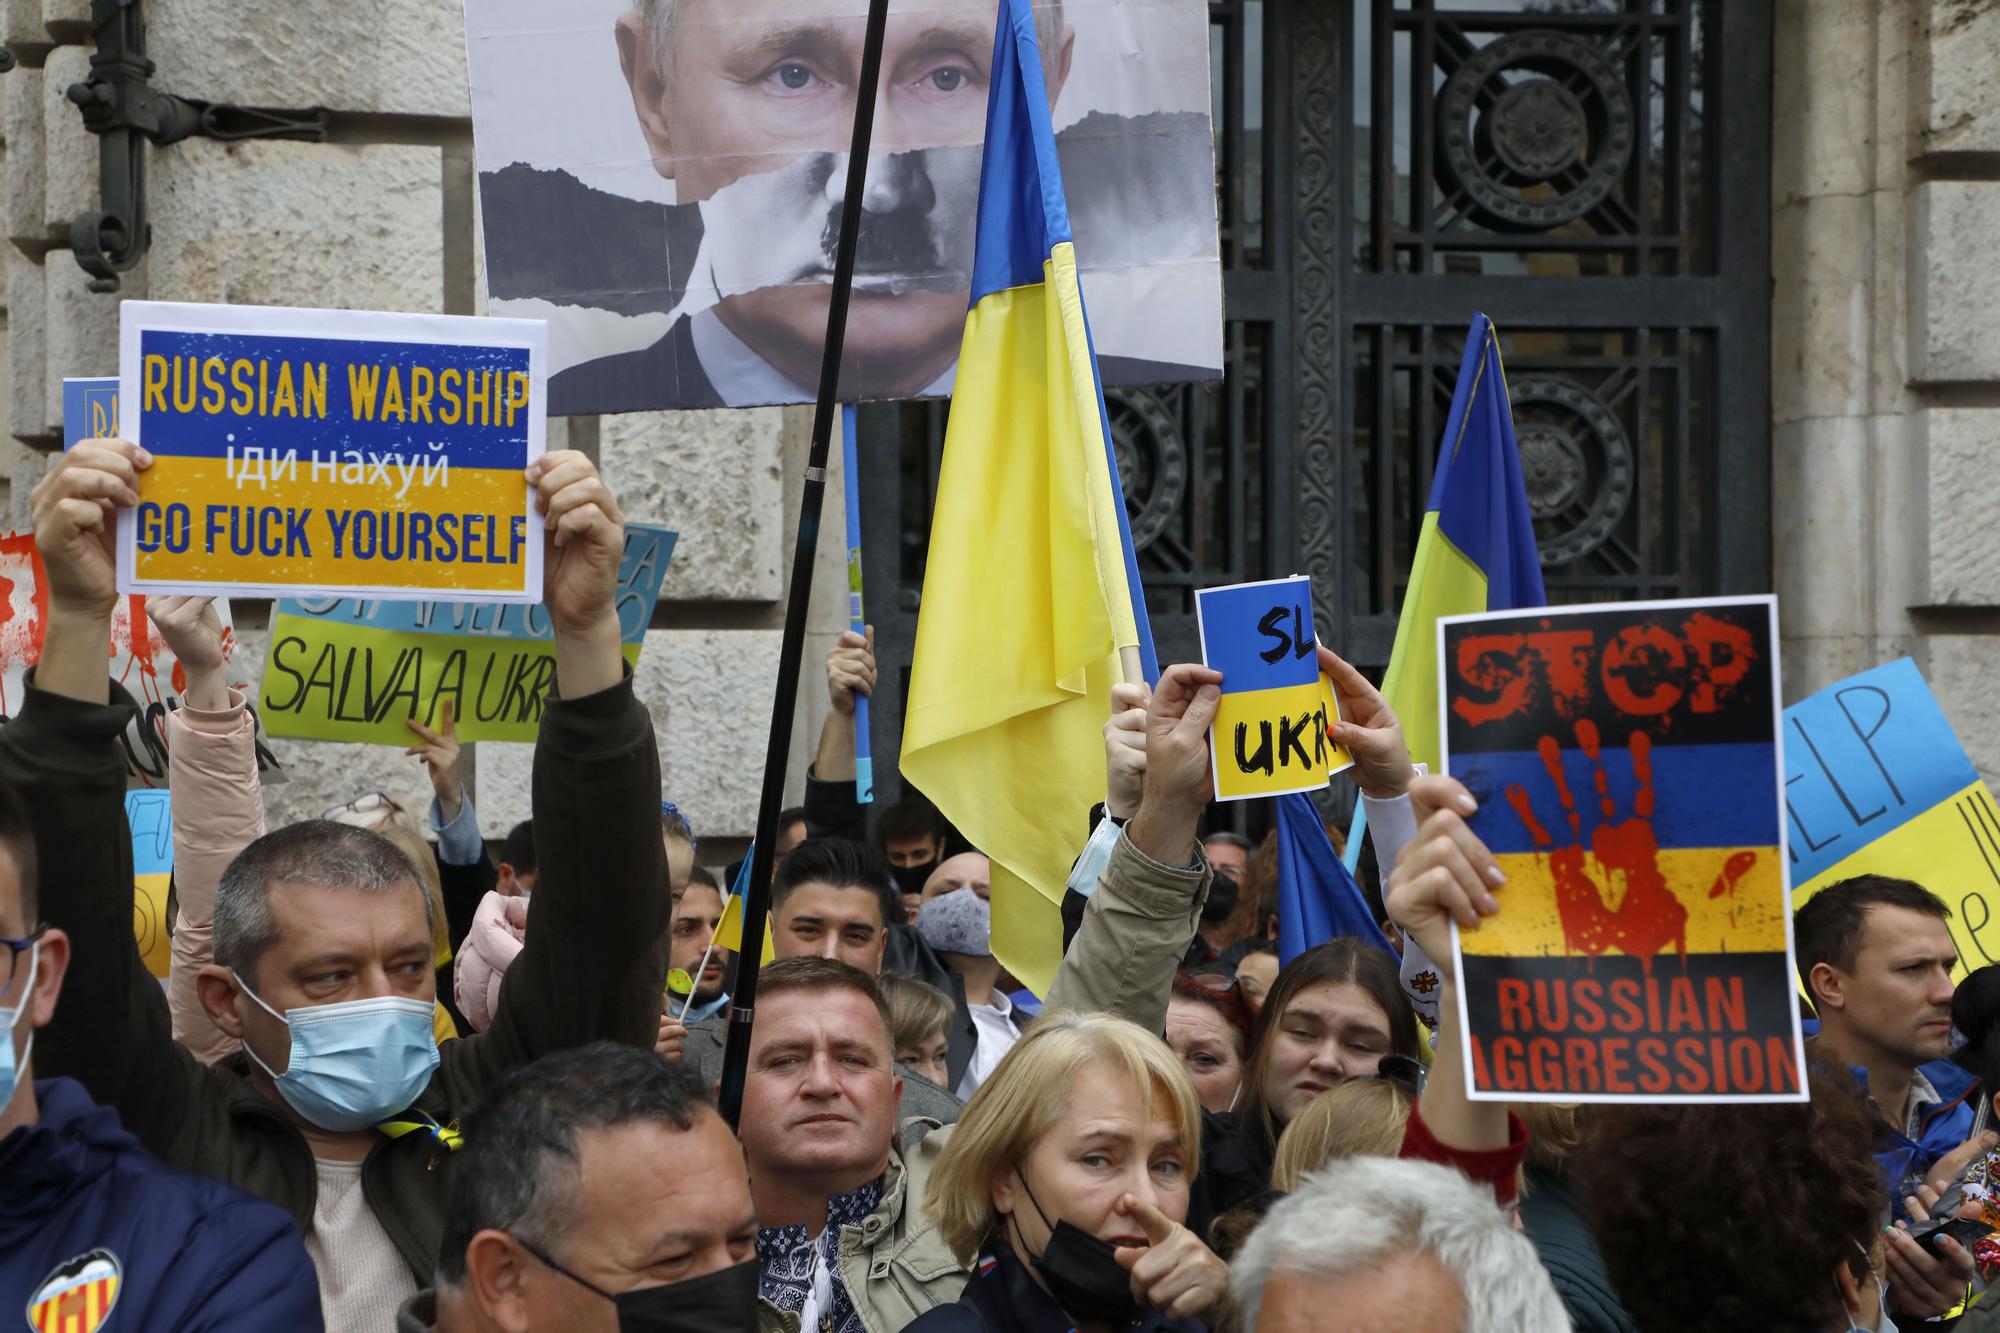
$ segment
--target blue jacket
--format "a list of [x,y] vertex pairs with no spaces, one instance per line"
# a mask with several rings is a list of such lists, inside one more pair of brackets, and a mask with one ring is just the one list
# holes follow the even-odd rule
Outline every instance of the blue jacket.
[[293,1221],[285,1212],[217,1181],[175,1172],[144,1152],[111,1110],[94,1104],[79,1083],[59,1078],[35,1083],[41,1118],[0,1138],[0,1311],[31,1311],[44,1300],[65,1300],[64,1311],[84,1314],[77,1327],[96,1333],[137,1333],[141,1330],[323,1330],[316,1274]]
[[[1901,1125],[1885,1124],[1878,1137],[1875,1155],[1891,1198],[1893,1220],[1905,1220],[1904,1198],[1911,1195],[1940,1158],[1962,1145],[1970,1136],[1976,1109],[1974,1076],[1947,1059],[1924,1064],[1919,1070],[1941,1096],[1941,1102],[1926,1109],[1915,1140],[1905,1134]],[[1865,1068],[1855,1068],[1852,1072],[1865,1092],[1868,1083]]]

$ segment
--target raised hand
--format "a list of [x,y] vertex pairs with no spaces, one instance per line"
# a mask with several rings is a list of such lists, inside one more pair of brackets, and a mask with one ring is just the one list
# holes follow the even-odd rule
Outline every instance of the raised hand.
[[1404,740],[1401,725],[1389,703],[1359,670],[1322,645],[1317,649],[1320,671],[1331,680],[1342,720],[1333,728],[1333,740],[1348,751],[1354,762],[1353,776],[1364,794],[1383,800],[1403,794],[1417,775]]
[[32,491],[31,506],[37,548],[45,565],[51,611],[83,612],[108,619],[117,599],[115,525],[116,510],[138,505],[139,474],[152,465],[152,456],[135,443],[119,439],[82,440],[59,459]]
[[[1553,735],[1540,737],[1537,750],[1561,804],[1568,837],[1561,845],[1536,813],[1530,794],[1521,784],[1509,785],[1504,794],[1538,849],[1547,852],[1567,952],[1595,957],[1613,948],[1646,962],[1669,943],[1685,958],[1687,910],[1670,889],[1659,867],[1659,848],[1652,824],[1655,809],[1650,734],[1634,729],[1628,743],[1636,785],[1631,814],[1620,820],[1610,792],[1597,725],[1586,717],[1575,724],[1575,737],[1591,768],[1601,819],[1591,831],[1588,850],[1604,873],[1607,886],[1622,879],[1626,889],[1615,909],[1588,870],[1581,809],[1566,775],[1561,747]],[[1749,867],[1735,865],[1738,878]]]
[[1143,684],[1118,683],[1111,688],[1112,712],[1103,730],[1106,748],[1107,776],[1106,813],[1114,818],[1129,819],[1137,809],[1143,792],[1147,755],[1147,712],[1152,692]]
[[842,634],[836,646],[827,654],[826,665],[830,702],[835,711],[845,715],[854,714],[856,696],[871,696],[877,679],[873,626],[868,626],[865,636],[850,629]]
[[425,764],[439,804],[439,811],[445,824],[449,824],[458,816],[463,800],[463,784],[459,769],[461,746],[455,735],[455,702],[447,698],[441,705],[438,729],[432,730],[413,719],[406,719],[406,726],[420,739],[420,743],[405,750],[406,756],[420,757]]
[[623,663],[615,602],[623,548],[623,518],[614,497],[589,458],[576,450],[547,453],[528,467],[526,477],[536,489],[536,510],[543,515],[546,538],[544,562],[544,604],[556,631],[558,684],[565,698],[578,698],[614,686],[623,676]]
[[1167,668],[1153,692],[1145,718],[1147,758],[1139,808],[1126,830],[1134,845],[1149,855],[1172,864],[1183,864],[1193,858],[1195,825],[1213,793],[1208,736],[1219,707],[1221,674],[1200,665],[1180,664]]
[[228,688],[224,672],[227,653],[228,632],[222,625],[211,596],[151,596],[146,599],[146,613],[184,670],[186,682],[182,697],[188,706],[203,711],[222,711],[229,707]]
[[1493,891],[1506,882],[1493,855],[1467,822],[1477,813],[1477,803],[1462,783],[1445,775],[1432,775],[1413,780],[1409,791],[1420,823],[1416,837],[1401,851],[1385,888],[1385,910],[1432,961],[1442,981],[1453,982],[1449,929],[1454,920],[1463,929],[1476,929],[1480,921],[1500,908]]

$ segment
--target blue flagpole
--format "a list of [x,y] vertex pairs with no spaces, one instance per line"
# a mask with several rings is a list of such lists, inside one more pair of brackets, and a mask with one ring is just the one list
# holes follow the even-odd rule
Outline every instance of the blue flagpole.
[[[857,409],[852,403],[842,407],[843,455],[843,476],[847,530],[850,627],[855,633],[866,634],[863,592],[861,519],[857,437]],[[855,698],[855,767],[856,801],[860,804],[872,803],[873,797],[869,696],[857,694]]]

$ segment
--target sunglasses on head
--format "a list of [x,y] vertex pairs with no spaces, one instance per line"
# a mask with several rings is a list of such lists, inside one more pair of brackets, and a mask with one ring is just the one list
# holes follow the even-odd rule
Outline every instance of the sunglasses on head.
[[1362,1076],[1389,1082],[1403,1089],[1413,1098],[1420,1096],[1427,1083],[1429,1069],[1417,1058],[1388,1053],[1380,1058],[1377,1071],[1374,1075]]

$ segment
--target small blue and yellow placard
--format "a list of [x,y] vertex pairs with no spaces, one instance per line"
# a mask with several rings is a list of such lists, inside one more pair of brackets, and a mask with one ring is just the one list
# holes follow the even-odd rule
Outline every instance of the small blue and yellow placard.
[[1226,801],[1320,789],[1352,761],[1333,742],[1329,729],[1339,720],[1335,699],[1317,664],[1310,581],[1304,575],[1196,591],[1196,602],[1204,663],[1223,675],[1221,704],[1209,738],[1217,799]]

